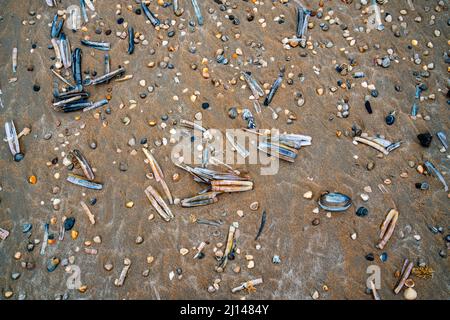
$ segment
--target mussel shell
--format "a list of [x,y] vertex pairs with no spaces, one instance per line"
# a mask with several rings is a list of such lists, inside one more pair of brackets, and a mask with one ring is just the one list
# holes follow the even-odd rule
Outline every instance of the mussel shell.
[[26,233],[32,230],[32,224],[28,223],[26,223],[22,225],[22,232],[25,233]]
[[351,198],[343,194],[339,193],[330,193],[326,192],[321,195],[318,202],[319,206],[323,209],[327,211],[335,212],[344,211],[348,209],[352,204],[352,202]]
[[71,217],[67,218],[64,222],[64,227],[65,231],[70,231],[73,227],[75,223],[75,218]]
[[356,212],[356,215],[360,217],[363,217],[368,215],[368,209],[364,207],[359,207]]
[[20,153],[16,153],[14,156],[14,161],[19,162],[24,158],[24,154],[19,152]]

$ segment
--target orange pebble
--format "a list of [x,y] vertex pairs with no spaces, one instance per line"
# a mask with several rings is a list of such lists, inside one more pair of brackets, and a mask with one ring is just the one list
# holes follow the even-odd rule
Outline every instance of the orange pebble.
[[31,184],[36,184],[37,180],[36,176],[33,175],[28,178],[28,182]]

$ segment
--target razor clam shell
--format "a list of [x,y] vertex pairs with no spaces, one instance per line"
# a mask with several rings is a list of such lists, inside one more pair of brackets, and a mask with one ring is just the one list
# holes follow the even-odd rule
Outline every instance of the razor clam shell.
[[102,190],[103,186],[102,184],[87,180],[80,176],[73,174],[69,174],[67,178],[67,181],[80,186],[95,190]]
[[321,208],[327,211],[335,212],[344,211],[348,209],[352,204],[352,202],[351,198],[343,194],[339,193],[325,193],[320,196],[318,203]]

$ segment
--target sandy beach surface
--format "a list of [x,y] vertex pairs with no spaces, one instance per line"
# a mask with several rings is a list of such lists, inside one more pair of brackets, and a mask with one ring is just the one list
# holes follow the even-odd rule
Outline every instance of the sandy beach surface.
[[[180,1],[185,13],[177,17],[171,6],[165,7],[152,0],[149,7],[168,28],[155,29],[142,14],[135,14],[139,1],[94,1],[95,13],[88,10],[89,20],[77,33],[63,27],[73,49],[83,49],[82,69],[102,75],[104,71],[104,52],[80,45],[80,39],[110,42],[111,71],[123,65],[130,80],[86,87],[92,102],[108,97],[109,105],[88,112],[60,113],[52,108],[54,50],[50,49],[50,24],[56,13],[80,2],[64,0],[55,8],[48,7],[43,0],[22,1],[4,0],[0,2],[0,97],[4,106],[0,111],[2,138],[5,122],[13,119],[18,133],[27,127],[32,131],[19,139],[24,159],[15,163],[6,142],[0,143],[0,227],[11,234],[0,242],[0,299],[54,299],[66,294],[69,299],[309,299],[367,299],[374,299],[366,291],[367,267],[378,265],[382,276],[379,293],[383,299],[404,299],[403,291],[397,295],[393,292],[404,259],[432,268],[432,278],[424,279],[412,274],[419,299],[449,299],[450,282],[448,254],[449,196],[437,178],[419,173],[417,168],[429,159],[449,182],[449,158],[435,134],[440,130],[449,135],[448,74],[444,53],[449,51],[448,1],[415,0],[413,12],[406,1],[388,1],[380,6],[384,31],[366,32],[368,14],[363,13],[369,6],[339,1],[228,1],[224,12],[219,1],[198,1],[205,23],[191,28],[190,21],[196,21],[191,0]],[[244,164],[233,167],[247,171],[255,185],[252,191],[220,195],[217,204],[193,208],[171,205],[175,219],[166,223],[152,207],[143,191],[150,184],[162,192],[161,185],[145,176],[151,172],[141,148],[144,137],[160,165],[173,198],[184,199],[205,188],[171,161],[170,129],[180,130],[179,119],[193,120],[200,111],[204,127],[222,130],[247,126],[241,115],[232,120],[228,114],[230,107],[252,111],[258,128],[312,136],[312,145],[300,149],[294,163],[281,161],[276,175],[260,175],[261,165]],[[282,67],[286,68],[285,77],[270,106],[279,116],[275,120],[269,107],[257,115],[249,98],[251,92],[240,77],[240,71],[249,71],[268,90]],[[62,161],[74,148],[80,150],[95,170],[95,180],[104,184],[101,191],[90,190],[66,182],[69,171]],[[283,39],[296,36],[296,5],[324,13],[310,18],[307,47],[284,48]],[[384,157],[368,146],[353,143],[352,124],[370,136],[381,135],[392,142],[402,141],[401,146]],[[353,198],[353,205],[343,213],[316,212],[318,198],[323,191],[338,191]],[[219,274],[214,250],[224,250],[230,223],[239,222],[236,257]],[[51,258],[68,259],[80,269],[80,281],[88,289],[84,292],[66,287],[71,274],[62,263],[52,273],[46,270]],[[381,223],[391,208],[396,208],[400,215],[394,233],[383,251],[377,248]],[[427,86],[416,119],[410,116],[416,90],[417,74],[429,69],[419,80]],[[127,31],[126,24],[144,36],[131,56],[127,53],[128,41],[115,35]],[[75,217],[76,240],[67,231],[63,242],[57,239],[62,217]],[[230,289],[255,278],[264,278],[255,291],[232,293]],[[46,222],[56,240],[40,255]],[[337,117],[339,100],[347,98],[350,109],[348,118]],[[127,257],[132,264],[122,287],[115,286]],[[220,228],[193,223],[193,217],[224,221]],[[429,131],[434,137],[428,149],[420,145],[416,135]],[[84,200],[97,220],[93,226],[79,203]],[[200,242],[208,242],[202,259],[192,259]],[[268,219],[259,240],[255,241],[264,209]],[[354,64],[346,76],[335,71],[336,65]],[[12,48],[18,48],[17,73],[12,72]],[[396,123],[388,127],[384,117],[395,110]],[[390,67],[377,66],[376,60],[390,55]],[[379,97],[372,97],[363,82],[376,87]],[[229,63],[225,65],[216,61],[219,48]],[[354,213],[363,205],[369,214],[361,218]],[[363,103],[367,95],[374,113],[369,114]],[[428,182],[429,190],[417,190],[415,183]],[[31,235],[21,232],[25,223],[32,224]],[[353,84],[351,89],[338,86],[339,80]],[[365,78],[354,79],[353,72],[364,71]],[[429,226],[442,227],[442,233],[431,233]],[[246,255],[253,256],[254,267],[249,269]],[[73,83],[70,69],[61,74]],[[86,254],[85,248],[97,248],[97,254]],[[250,210],[250,203],[258,201],[258,211]],[[401,31],[398,38],[391,29],[394,24]],[[41,240],[28,252],[27,243]],[[279,265],[271,262],[275,254],[281,258]],[[216,282],[219,288],[212,293],[207,290]],[[304,106],[298,106],[299,93],[304,97]],[[380,254],[387,253],[387,261],[380,261]],[[186,255],[179,254],[182,247],[190,250]],[[312,190],[312,200],[302,196]],[[109,272],[103,267],[109,263],[114,267]],[[30,176],[36,176],[36,184],[29,183]],[[391,22],[384,21],[387,13],[393,17]],[[207,65],[209,78],[201,74]],[[96,236],[101,236],[101,243],[93,242]],[[343,36],[345,24],[350,36]],[[372,252],[375,261],[365,259]],[[229,16],[240,19],[236,25]],[[83,174],[76,166],[72,172]],[[164,138],[169,143],[158,146]],[[123,17],[125,25],[116,22]],[[372,161],[374,169],[366,169]]]

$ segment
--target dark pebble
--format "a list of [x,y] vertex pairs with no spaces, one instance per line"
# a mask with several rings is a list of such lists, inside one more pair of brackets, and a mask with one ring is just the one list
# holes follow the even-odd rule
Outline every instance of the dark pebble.
[[401,92],[401,88],[400,85],[395,85],[395,89],[397,92]]
[[105,109],[105,113],[109,115],[109,113],[110,115],[112,111],[110,107],[108,107]]
[[119,164],[119,170],[123,172],[127,171],[128,169],[128,165],[126,163],[122,162]]
[[97,143],[94,141],[92,141],[89,145],[91,149],[95,150],[97,147]]
[[89,201],[92,206],[94,206],[97,202],[97,198],[91,198],[90,201]]
[[168,37],[173,37],[175,35],[175,31],[169,31],[168,33]]
[[37,45],[36,44],[32,44],[32,48],[35,49],[36,49]]
[[34,70],[34,66],[33,65],[29,65],[27,68],[27,71],[32,72]]
[[124,20],[122,17],[117,20],[117,24],[121,25],[124,21]]
[[383,262],[387,261],[388,257],[387,253],[385,252],[383,252],[380,256],[380,260]]
[[377,98],[379,94],[377,90],[372,90],[371,92],[371,96],[376,98],[376,96]]
[[97,28],[95,31],[96,34],[100,35],[102,32],[102,30]]
[[162,117],[161,115],[161,120],[166,121],[168,120],[168,116],[167,115],[163,115]]
[[67,165],[67,169],[70,171],[72,171],[74,169],[74,165],[72,162],[68,167]]
[[135,11],[135,14],[140,15],[141,14],[141,10],[142,9],[139,8],[135,9],[134,13]]
[[139,95],[141,99],[145,99],[147,96],[148,95],[144,92],[142,93],[139,94]]
[[74,217],[68,217],[64,222],[64,227],[65,231],[70,231],[73,227],[75,223],[75,221],[76,221]]
[[56,158],[53,158],[51,162],[52,162],[53,165],[56,165],[58,162],[58,157],[54,157]]
[[356,215],[360,217],[364,217],[368,215],[368,209],[364,207],[359,207],[356,212]]
[[147,138],[142,138],[140,141],[141,144],[143,145],[147,143]]
[[113,31],[109,29],[105,31],[105,35],[109,36],[112,32]]
[[370,253],[365,256],[366,260],[370,261],[374,261],[374,257],[373,253]]
[[445,237],[446,242],[450,242],[450,234]]
[[432,141],[432,135],[428,132],[424,133],[422,133],[417,136],[417,137],[419,141],[422,146],[428,148],[430,145]]
[[33,84],[33,90],[36,92],[40,91],[40,86],[35,84],[34,86]]
[[180,275],[182,274],[182,269],[181,268],[177,268],[176,271],[177,274]]
[[209,103],[205,102],[203,103],[202,104],[202,108],[206,110],[207,109],[209,108]]

